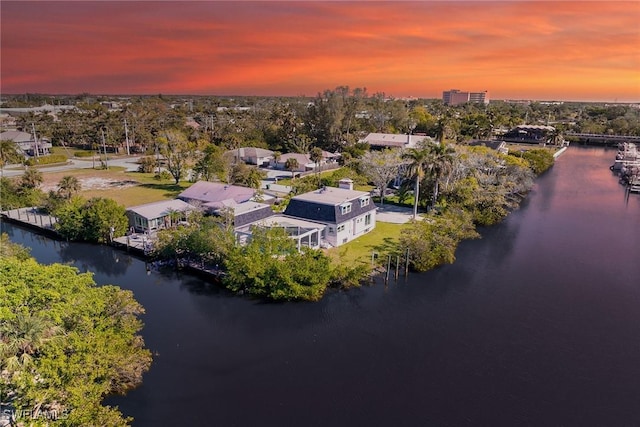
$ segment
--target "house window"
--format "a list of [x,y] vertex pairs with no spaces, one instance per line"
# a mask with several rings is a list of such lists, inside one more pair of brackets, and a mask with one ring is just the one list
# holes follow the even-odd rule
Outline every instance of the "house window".
[[365,217],[365,226],[367,226],[371,224],[371,214],[367,214]]
[[333,233],[334,232],[334,228],[333,227],[329,227],[329,233]]
[[351,203],[346,204],[342,205],[341,206],[341,214],[344,215],[350,213],[351,211],[352,206]]
[[360,199],[360,206],[363,207],[368,206],[370,202],[370,198],[369,197],[365,197]]
[[341,226],[340,224],[337,228],[338,233],[339,232],[344,231],[345,227],[345,226],[343,223]]

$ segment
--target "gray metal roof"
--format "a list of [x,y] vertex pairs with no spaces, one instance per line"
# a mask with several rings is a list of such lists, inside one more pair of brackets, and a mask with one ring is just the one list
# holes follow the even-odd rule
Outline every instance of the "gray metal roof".
[[251,188],[221,183],[202,181],[198,181],[177,196],[184,201],[199,201],[206,204],[208,203],[213,206],[224,201],[232,200],[236,203],[241,203],[247,201],[253,197],[256,190]]
[[420,142],[426,139],[431,141],[430,137],[423,135],[391,134],[384,133],[369,133],[361,142],[367,143],[372,146],[383,147],[415,147]]
[[295,196],[292,200],[301,200],[334,206],[363,197],[368,197],[369,193],[364,191],[352,190],[342,188],[330,187],[323,187],[323,188]]
[[149,219],[161,218],[168,215],[172,211],[188,212],[196,209],[197,208],[179,199],[174,199],[172,200],[167,200],[140,205],[127,208],[127,211],[133,212],[144,218]]
[[28,142],[33,141],[33,135],[29,133],[15,130],[7,131],[0,133],[0,140],[8,140],[13,141],[18,143],[23,142]]
[[[323,190],[318,190],[300,195],[291,199],[285,211],[286,215],[314,221],[318,221],[330,223],[340,223],[356,217],[377,208],[371,199],[369,193],[365,192],[331,187],[327,187]],[[346,203],[351,203],[351,211],[342,215],[341,206]],[[361,206],[360,198],[369,198],[369,203],[365,206]]]

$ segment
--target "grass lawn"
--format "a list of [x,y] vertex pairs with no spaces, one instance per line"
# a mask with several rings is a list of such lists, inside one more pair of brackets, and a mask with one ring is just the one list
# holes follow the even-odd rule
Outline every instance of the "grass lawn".
[[182,181],[176,186],[173,179],[159,181],[153,178],[154,173],[127,172],[121,167],[110,167],[109,170],[97,169],[78,169],[60,172],[49,173],[44,175],[44,186],[53,187],[66,175],[75,176],[84,186],[80,193],[84,198],[99,197],[110,198],[127,207],[174,198],[193,183]]
[[184,181],[176,185],[172,182],[162,181],[156,181],[153,183],[141,183],[133,186],[122,188],[92,189],[88,190],[84,190],[80,193],[86,198],[97,197],[101,197],[110,198],[127,207],[139,205],[174,198],[185,189],[189,187],[192,183]]
[[73,149],[67,148],[65,151],[65,147],[55,146],[50,149],[51,154],[58,154],[66,156],[68,158],[72,158],[73,156]]
[[371,260],[372,252],[378,253],[378,261],[386,259],[386,255],[394,250],[401,234],[401,230],[407,226],[406,224],[400,224],[380,222],[376,222],[376,227],[371,232],[341,246],[328,250],[328,254],[333,261],[351,266],[359,264],[371,265]]
[[[82,194],[86,197],[105,197],[114,199],[119,203],[127,207],[174,198],[185,189],[189,187],[192,183],[187,181],[182,181],[176,185],[173,179],[169,180],[156,180],[153,173],[125,172],[121,172],[112,174],[125,183],[124,188],[115,187],[111,188],[83,190]],[[127,185],[133,182],[137,183],[133,185]]]

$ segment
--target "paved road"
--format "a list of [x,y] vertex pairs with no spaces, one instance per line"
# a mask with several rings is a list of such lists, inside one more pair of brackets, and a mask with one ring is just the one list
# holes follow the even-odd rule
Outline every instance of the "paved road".
[[[78,159],[74,158],[64,165],[45,167],[38,168],[43,173],[57,172],[77,169],[90,169],[94,167],[94,163],[92,160]],[[132,156],[132,157],[108,159],[108,165],[112,166],[124,167],[128,171],[135,171],[139,168],[137,162],[140,156]],[[3,176],[8,177],[13,177],[22,175],[24,172],[24,168],[17,165],[9,165],[3,169]],[[96,159],[95,165],[100,165],[100,161]]]

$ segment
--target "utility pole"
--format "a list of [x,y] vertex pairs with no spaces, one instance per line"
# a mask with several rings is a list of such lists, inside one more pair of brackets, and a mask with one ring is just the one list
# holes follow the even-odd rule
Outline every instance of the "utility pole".
[[104,132],[104,129],[101,130],[102,133],[102,137],[103,149],[105,157],[105,169],[109,170],[108,169],[108,160],[106,148],[106,144]]
[[34,141],[34,153],[35,157],[39,157],[39,150],[37,137],[34,124],[32,121],[32,130]]
[[157,170],[158,176],[160,173],[160,167],[159,148],[159,144],[156,140],[155,148],[156,158]]
[[127,155],[130,155],[130,147],[128,134],[128,130],[126,118],[124,120],[125,135],[126,143]]

